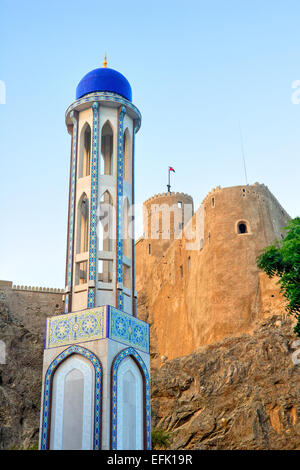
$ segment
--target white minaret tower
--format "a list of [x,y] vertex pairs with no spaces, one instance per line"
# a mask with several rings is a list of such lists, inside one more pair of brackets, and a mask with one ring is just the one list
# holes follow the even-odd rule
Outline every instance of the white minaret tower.
[[71,154],[65,304],[65,314],[47,319],[45,339],[40,444],[40,449],[151,449],[150,404],[150,390],[149,325],[137,319],[134,264],[134,140],[141,123],[140,111],[132,104],[132,94],[130,84],[123,75],[107,67],[106,56],[103,66],[88,73],[80,82],[76,91],[76,100],[66,111],[66,122],[71,138]]

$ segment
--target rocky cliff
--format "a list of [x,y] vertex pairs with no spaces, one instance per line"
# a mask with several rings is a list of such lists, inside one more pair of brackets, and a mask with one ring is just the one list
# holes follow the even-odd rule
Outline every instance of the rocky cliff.
[[172,432],[173,436],[172,449],[300,449],[300,365],[295,365],[292,360],[294,335],[291,320],[277,315],[257,324],[253,333],[229,338],[202,348],[193,354],[170,361],[152,373],[152,405],[153,425]]
[[41,383],[43,332],[41,328],[40,333],[34,333],[30,331],[2,304],[0,307],[0,324],[1,340],[6,344],[6,364],[0,364],[0,449],[28,448],[35,445],[38,440],[39,426],[39,414],[41,394]]
[[54,315],[62,311],[62,301],[60,293],[39,292],[14,290],[9,287],[0,285],[0,339],[5,346],[5,364],[0,364],[0,449],[15,449],[36,447],[38,442],[42,368],[45,318],[49,315]]

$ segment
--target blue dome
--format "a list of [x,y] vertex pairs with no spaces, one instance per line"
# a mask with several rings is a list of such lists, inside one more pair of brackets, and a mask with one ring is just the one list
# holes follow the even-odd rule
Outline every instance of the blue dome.
[[111,92],[118,94],[130,101],[132,101],[132,92],[131,87],[127,79],[120,73],[114,70],[109,68],[103,67],[94,70],[85,75],[81,80],[78,85],[76,89],[76,99],[78,99],[89,93],[100,91],[104,91]]

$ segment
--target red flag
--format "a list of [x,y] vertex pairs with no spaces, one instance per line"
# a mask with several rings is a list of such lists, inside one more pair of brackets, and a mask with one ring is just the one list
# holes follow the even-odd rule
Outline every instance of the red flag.
[[169,170],[174,172],[175,174],[175,171],[173,167],[169,167]]

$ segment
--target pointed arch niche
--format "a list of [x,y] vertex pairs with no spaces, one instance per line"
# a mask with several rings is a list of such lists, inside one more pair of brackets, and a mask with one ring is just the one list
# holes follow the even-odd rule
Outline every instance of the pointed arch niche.
[[128,258],[130,259],[131,257],[132,232],[131,221],[130,210],[130,206],[129,201],[127,197],[124,198],[123,209],[123,243],[124,255]]
[[78,449],[86,450],[93,449],[99,450],[101,446],[102,396],[102,365],[96,356],[84,347],[74,345],[68,348],[55,358],[49,367],[45,376],[43,410],[42,431],[41,450],[54,449],[58,450],[63,449],[69,450]]
[[79,178],[84,177],[90,175],[91,153],[91,128],[89,124],[85,123],[82,129],[80,136],[80,150],[79,167],[78,172],[79,170]]
[[112,388],[115,393],[113,396],[111,406],[111,450],[132,450],[151,449],[151,427],[150,404],[150,380],[147,368],[141,357],[134,348],[129,347],[118,354],[113,361],[111,374]]
[[[113,205],[113,200],[110,193],[107,189],[100,198],[100,204],[99,219],[98,230],[99,250],[100,254],[98,262],[98,281],[108,283],[112,283],[113,271],[113,256],[112,252],[113,248],[113,214],[114,210]],[[105,256],[103,253],[101,257],[101,252],[105,252]]]
[[101,136],[101,153],[100,174],[103,175],[113,175],[113,127],[108,119],[102,127]]
[[87,196],[85,193],[83,193],[78,203],[77,218],[77,253],[83,253],[88,251],[88,233],[89,211],[89,204]]
[[83,284],[87,284],[87,263],[88,245],[89,235],[88,231],[89,223],[89,202],[87,197],[85,193],[83,193],[78,203],[77,210],[77,225],[76,248],[76,253],[81,254],[86,253],[86,260],[82,259],[82,260],[76,263],[75,276],[75,285]]
[[113,210],[114,212],[113,204],[113,200],[110,193],[107,189],[100,197],[99,226],[98,236],[99,242],[99,251],[112,251],[113,224]]
[[128,128],[126,128],[123,138],[123,146],[124,166],[124,180],[128,182],[129,183],[131,183],[131,146],[132,148],[131,141],[131,137]]

